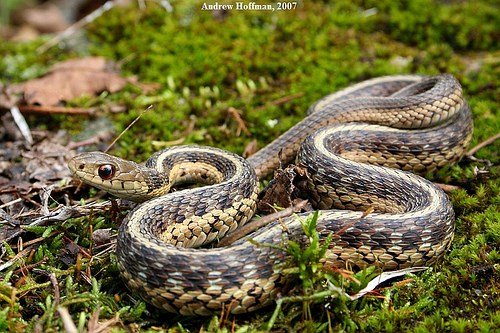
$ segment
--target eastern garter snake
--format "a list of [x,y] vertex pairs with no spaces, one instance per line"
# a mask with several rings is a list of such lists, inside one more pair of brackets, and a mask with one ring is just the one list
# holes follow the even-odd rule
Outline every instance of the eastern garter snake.
[[[272,303],[289,278],[281,270],[288,257],[285,252],[268,246],[255,246],[245,238],[226,248],[192,249],[226,234],[250,219],[255,209],[258,192],[258,179],[270,174],[282,161],[291,163],[297,154],[297,163],[307,168],[309,175],[310,200],[320,211],[317,229],[322,236],[349,227],[335,235],[327,253],[327,260],[337,266],[358,266],[377,265],[387,270],[431,264],[446,251],[453,237],[454,212],[446,194],[435,185],[419,176],[392,168],[425,173],[456,162],[461,158],[471,138],[472,122],[469,108],[462,95],[461,85],[451,76],[445,74],[432,77],[409,75],[382,77],[362,82],[326,97],[312,105],[307,117],[248,160],[216,148],[193,146],[179,146],[157,152],[143,166],[98,152],[80,154],[68,163],[76,178],[121,197],[144,202],[128,214],[119,231],[117,246],[118,266],[128,287],[150,303],[171,312],[189,315],[209,315],[226,307],[233,313],[249,312]],[[283,220],[288,229],[286,233],[277,221],[249,235],[255,242],[284,245],[289,238],[307,242],[300,223],[295,216]],[[177,191],[164,195],[172,186],[184,182],[206,183],[210,185]],[[362,211],[373,207],[376,212],[363,217]],[[380,165],[376,166],[358,162],[367,162]]]

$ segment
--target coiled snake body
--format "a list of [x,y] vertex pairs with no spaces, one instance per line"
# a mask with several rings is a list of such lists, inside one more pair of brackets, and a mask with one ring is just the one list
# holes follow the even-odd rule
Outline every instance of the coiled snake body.
[[[301,225],[296,217],[285,218],[286,230],[276,221],[228,247],[194,249],[230,232],[250,219],[255,210],[259,187],[258,180],[269,174],[283,161],[287,163],[297,157],[297,163],[307,168],[310,178],[308,183],[310,200],[320,210],[317,228],[322,237],[335,232],[325,259],[337,266],[358,266],[377,265],[387,270],[432,264],[448,248],[453,236],[454,213],[447,195],[435,185],[419,176],[395,168],[421,173],[430,172],[460,159],[469,143],[472,130],[471,115],[460,85],[452,76],[444,74],[432,77],[409,75],[381,77],[363,82],[328,96],[311,106],[307,117],[266,147],[248,159],[215,148],[195,146],[178,146],[155,153],[144,166],[99,152],[85,153],[74,158],[69,163],[70,170],[83,181],[121,197],[144,202],[129,213],[119,230],[117,246],[118,266],[128,287],[150,303],[171,312],[189,315],[206,315],[220,311],[225,307],[233,313],[249,312],[271,304],[284,287],[288,278],[282,270],[287,258],[286,252],[267,246],[257,246],[249,242],[249,237],[258,243],[285,246],[287,238],[305,241]],[[166,194],[172,186],[184,182],[205,183],[209,186],[192,188]],[[376,211],[364,216],[363,211],[371,207]]]

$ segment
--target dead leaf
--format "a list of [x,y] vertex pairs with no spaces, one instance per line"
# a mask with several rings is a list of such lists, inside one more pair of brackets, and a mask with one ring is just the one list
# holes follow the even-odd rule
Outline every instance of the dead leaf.
[[390,279],[398,277],[403,276],[409,273],[413,273],[429,269],[426,267],[409,267],[411,268],[406,268],[393,271],[383,272],[368,282],[365,288],[364,288],[354,295],[348,296],[352,301],[358,299],[362,297],[368,293],[372,292],[382,283]]
[[67,60],[63,62],[57,63],[53,65],[50,71],[51,72],[62,70],[78,70],[76,69],[91,71],[117,71],[118,69],[114,64],[101,57],[87,57],[83,58],[79,58]]
[[260,195],[260,199],[258,205],[258,210],[263,213],[272,213],[275,211],[274,207],[279,207],[286,208],[291,206],[295,203],[297,199],[300,199],[300,188],[297,188],[297,183],[303,182],[303,179],[308,177],[307,173],[304,168],[292,164],[284,169],[278,169],[274,174],[274,178],[269,183]]
[[103,91],[107,91],[112,93],[120,90],[128,83],[136,85],[147,92],[158,88],[157,84],[141,84],[136,77],[132,77],[124,78],[116,71],[111,63],[100,57],[87,57],[67,61],[54,65],[52,69],[43,77],[35,79],[13,86],[11,91],[16,92],[22,92],[25,103],[50,106],[54,106],[58,105],[62,102],[86,95],[91,96],[97,95]]
[[23,22],[29,26],[34,28],[39,31],[43,33],[51,33],[61,31],[67,28],[69,24],[66,21],[62,12],[58,7],[51,3],[45,3],[45,4],[31,8],[23,9],[18,15]]

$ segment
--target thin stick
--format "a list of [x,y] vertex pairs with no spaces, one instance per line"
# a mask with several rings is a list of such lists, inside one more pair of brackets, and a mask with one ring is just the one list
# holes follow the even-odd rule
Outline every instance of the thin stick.
[[457,190],[462,188],[459,186],[447,184],[439,183],[433,183],[436,185],[441,188],[441,189],[447,193]]
[[472,156],[478,151],[488,145],[499,139],[500,139],[500,132],[492,137],[489,138],[480,143],[471,149],[466,153],[466,156],[470,157]]
[[115,144],[123,135],[127,131],[140,119],[143,115],[153,107],[154,106],[150,105],[145,109],[128,125],[112,142],[106,149],[105,152],[108,152],[111,148],[111,147],[115,145]]
[[17,203],[22,202],[22,198],[19,198],[15,199],[11,201],[5,203],[1,205],[0,204],[0,209],[2,209],[9,206]]
[[20,268],[14,271],[14,274],[18,274],[21,273],[26,274],[30,271],[29,270],[40,266],[44,264],[45,264],[48,259],[48,257],[46,256],[37,262],[29,265],[23,266]]
[[371,207],[371,206],[367,208],[360,217],[360,218],[355,220],[352,222],[345,225],[341,228],[335,232],[335,235],[342,235],[348,229],[352,227],[364,218],[375,211],[373,207]]
[[304,200],[293,206],[287,208],[281,211],[251,221],[222,239],[216,246],[219,247],[227,246],[246,235],[278,219],[290,216],[295,212],[299,211],[307,204],[307,200]]
[[262,110],[270,106],[271,105],[277,106],[278,105],[284,104],[294,99],[304,96],[304,94],[303,92],[299,92],[291,95],[285,96],[269,102],[263,105],[256,108],[255,110]]
[[66,332],[71,333],[78,333],[78,329],[75,324],[67,308],[60,306],[57,309],[63,323],[64,328]]
[[67,38],[79,30],[87,24],[93,21],[104,13],[113,8],[115,4],[114,1],[108,1],[97,9],[70,26],[64,31],[37,48],[37,53],[39,54],[43,53],[63,40]]
[[19,107],[21,112],[28,113],[32,113],[55,114],[82,114],[91,115],[97,113],[97,108],[76,108],[66,107],[50,106],[28,105],[23,105]]
[[235,108],[231,107],[228,108],[228,113],[234,117],[238,124],[238,127],[236,135],[239,136],[241,133],[242,130],[245,134],[250,135],[250,133],[245,123],[240,114],[241,111]]

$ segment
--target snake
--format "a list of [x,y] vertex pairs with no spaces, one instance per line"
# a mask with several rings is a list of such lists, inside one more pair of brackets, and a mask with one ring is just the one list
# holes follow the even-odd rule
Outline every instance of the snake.
[[430,175],[447,165],[457,163],[465,153],[472,136],[472,115],[458,79],[449,74],[426,76],[408,74],[384,76],[363,81],[328,95],[310,106],[304,118],[272,142],[246,159],[234,153],[213,147],[198,145],[173,146],[156,152],[144,163],[137,163],[100,152],[88,152],[75,156],[67,164],[75,178],[114,195],[139,203],[126,216],[118,231],[116,250],[118,269],[128,288],[153,306],[176,314],[202,316],[226,311],[234,314],[247,313],[270,305],[287,292],[297,277],[285,271],[291,260],[286,246],[291,240],[306,246],[310,240],[304,233],[303,222],[309,213],[301,213],[274,221],[226,247],[208,246],[251,220],[259,201],[260,180],[267,178],[281,166],[292,162],[306,170],[307,198],[318,211],[316,230],[323,243],[331,235],[324,261],[336,267],[357,268],[376,266],[385,271],[431,265],[444,255],[453,240],[455,218],[450,199],[438,186],[419,175]]

